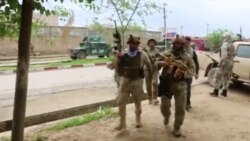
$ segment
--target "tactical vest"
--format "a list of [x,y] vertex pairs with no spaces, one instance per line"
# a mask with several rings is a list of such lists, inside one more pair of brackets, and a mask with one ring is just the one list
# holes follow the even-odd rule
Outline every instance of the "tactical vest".
[[[168,66],[163,68],[162,73],[162,77],[165,77],[163,78],[168,80],[166,81],[175,82],[182,81],[184,79],[184,75],[183,77],[179,79],[174,77],[175,71],[179,68],[176,66],[170,65]],[[172,57],[179,61],[183,62],[181,55],[180,57],[176,57],[172,54],[169,54],[169,57]]]
[[135,80],[141,78],[145,77],[144,76],[144,72],[141,64],[141,52],[137,52],[139,53],[134,57],[130,58],[127,54],[123,54],[125,55],[121,58],[121,73],[120,75],[131,80]]

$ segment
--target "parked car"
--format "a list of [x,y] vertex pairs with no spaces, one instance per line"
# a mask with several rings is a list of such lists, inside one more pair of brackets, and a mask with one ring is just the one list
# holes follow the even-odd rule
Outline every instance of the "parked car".
[[[235,61],[237,61],[234,65],[232,77],[232,82],[238,85],[242,84],[243,83],[250,83],[250,42],[238,41],[233,43],[234,47],[235,47],[236,53]],[[213,86],[214,84],[215,78],[215,74],[218,70],[217,66],[218,68],[219,61],[218,61],[208,55],[211,59],[213,61],[209,64],[208,65],[205,72],[205,77],[208,77],[208,80],[209,84]]]
[[[165,42],[163,41],[159,41],[161,42],[157,42],[156,47],[160,52],[164,52],[166,49]],[[172,42],[169,40],[167,40],[166,44],[167,42],[167,49],[170,49],[172,46]]]
[[109,57],[111,54],[112,56],[112,49],[110,45],[105,42],[104,37],[104,36],[99,33],[89,33],[88,36],[83,38],[82,42],[80,42],[79,47],[74,48],[70,49],[70,58],[73,59],[84,59],[88,56],[97,56],[100,58],[102,58],[106,56]]

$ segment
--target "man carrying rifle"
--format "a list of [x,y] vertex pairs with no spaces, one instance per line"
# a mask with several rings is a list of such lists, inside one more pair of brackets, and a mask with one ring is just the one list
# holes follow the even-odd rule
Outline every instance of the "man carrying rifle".
[[[114,55],[114,56],[118,56],[116,55],[120,53],[121,53],[122,46],[121,45],[121,37],[119,32],[117,28],[116,21],[114,21],[115,25],[115,34],[114,32],[113,36],[115,40],[114,43],[115,41],[115,45],[112,50],[112,51]],[[114,79],[117,85],[117,88],[119,88],[120,82],[120,78],[118,74],[117,65],[116,67],[118,59],[119,58],[115,57],[114,57],[111,63],[110,64],[109,63],[107,67],[112,70],[114,70]]]
[[145,74],[145,79],[146,85],[148,96],[149,104],[153,104],[156,105],[160,102],[157,100],[158,94],[158,72],[159,74],[158,66],[156,62],[156,54],[160,52],[155,48],[155,47],[157,43],[155,39],[149,39],[147,45],[148,43],[148,48],[145,48],[143,49],[149,57],[153,71],[152,73],[154,73],[150,77],[148,71],[146,67],[144,68]]
[[[184,50],[187,52],[185,53],[187,53],[191,56],[195,64],[196,69],[195,70],[195,79],[198,79],[199,73],[199,63],[198,58],[196,52],[192,46],[191,45],[191,38],[187,36],[185,37],[186,43]],[[191,85],[193,80],[193,76],[191,75],[185,75],[185,80],[187,84],[187,94],[186,109],[188,111],[192,108],[191,105]]]
[[161,96],[161,112],[164,118],[164,125],[168,125],[169,121],[169,118],[171,114],[170,108],[171,106],[171,100],[172,96],[174,96],[175,102],[175,111],[174,132],[174,136],[179,137],[181,136],[181,126],[183,123],[185,115],[186,94],[187,90],[187,84],[185,81],[184,77],[186,74],[193,75],[194,69],[195,69],[195,65],[193,61],[191,56],[184,51],[185,41],[185,40],[181,38],[178,38],[173,41],[173,47],[170,51],[164,52],[164,54],[160,57],[165,61],[159,61],[158,63],[160,67],[163,67],[162,73],[160,76],[159,92],[159,96]]
[[137,128],[141,127],[141,100],[144,94],[143,87],[144,70],[143,69],[143,68],[145,64],[148,68],[150,76],[152,76],[152,74],[151,65],[148,57],[145,52],[144,52],[139,49],[140,39],[139,37],[133,36],[131,34],[127,42],[129,46],[127,50],[126,50],[122,53],[118,54],[117,70],[120,77],[120,84],[118,92],[117,101],[119,109],[120,122],[119,125],[114,129],[119,130],[127,129],[126,128],[126,105],[131,93],[131,95],[135,104],[135,108],[136,122],[135,126]]

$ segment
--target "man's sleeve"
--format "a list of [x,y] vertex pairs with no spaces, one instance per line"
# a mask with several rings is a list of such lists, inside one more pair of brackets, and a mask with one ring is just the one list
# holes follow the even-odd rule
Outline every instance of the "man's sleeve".
[[142,60],[144,66],[145,65],[147,68],[149,72],[149,73],[151,77],[152,71],[152,67],[150,61],[150,60],[147,54],[143,51],[141,55],[143,56],[141,56]]
[[196,72],[195,70],[196,74],[199,74],[199,64],[198,57],[195,50],[194,52],[193,50],[193,60],[195,64],[195,65],[196,70],[195,68]]
[[195,64],[192,58],[192,57],[188,57],[187,66],[188,66],[188,70],[187,74],[191,76],[194,76],[195,69],[195,67],[196,69]]

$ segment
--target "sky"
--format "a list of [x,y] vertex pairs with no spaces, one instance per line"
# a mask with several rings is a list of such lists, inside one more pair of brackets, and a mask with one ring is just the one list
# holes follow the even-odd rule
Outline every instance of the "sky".
[[[227,29],[235,33],[240,33],[240,27],[242,27],[242,33],[244,37],[250,38],[250,10],[249,6],[250,4],[250,0],[156,0],[159,4],[164,2],[167,3],[166,10],[167,8],[167,17],[166,21],[167,25],[167,30],[168,28],[170,32],[173,27],[177,33],[181,34],[181,26],[182,28],[182,34],[192,36],[204,36],[209,33],[217,29]],[[98,17],[100,22],[106,24],[110,24],[110,22],[104,18],[112,14],[112,10],[108,11],[104,14],[100,15],[96,15],[95,13],[84,10],[78,5],[68,2],[71,0],[65,0],[63,6],[68,9],[73,9],[75,17],[74,26],[85,26],[91,24],[93,18]],[[159,12],[156,12],[149,16],[145,18],[146,25],[147,30],[160,31],[160,29],[164,27],[163,11]],[[51,1],[52,2],[47,3],[45,7],[52,7],[57,4]],[[142,24],[139,19],[136,15],[133,20],[135,20],[138,24]],[[65,23],[60,22],[62,26]]]

